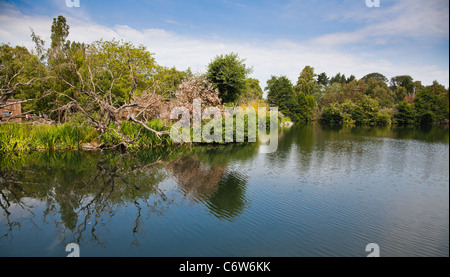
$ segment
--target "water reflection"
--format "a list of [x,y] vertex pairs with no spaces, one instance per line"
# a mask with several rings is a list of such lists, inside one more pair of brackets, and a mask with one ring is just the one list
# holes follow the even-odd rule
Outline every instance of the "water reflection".
[[126,153],[109,152],[109,153],[72,151],[68,152],[35,152],[28,154],[9,154],[0,156],[0,205],[6,224],[1,229],[1,238],[12,238],[15,232],[20,230],[22,225],[30,223],[38,229],[47,224],[51,224],[61,233],[60,237],[71,234],[71,241],[79,242],[86,238],[99,244],[105,243],[99,235],[111,219],[125,207],[134,206],[136,213],[130,229],[134,234],[138,234],[143,220],[155,215],[162,216],[168,211],[176,196],[169,195],[158,186],[170,177],[175,180],[184,197],[190,201],[204,203],[212,215],[221,220],[229,221],[239,216],[247,202],[245,195],[247,177],[241,173],[226,169],[231,160],[248,160],[259,152],[256,144],[242,144],[234,146],[206,147],[167,149],[157,149],[150,152]]
[[[29,155],[2,157],[1,207],[6,215],[6,220],[9,227],[2,236],[12,236],[14,231],[20,228],[24,220],[31,221],[38,229],[43,224],[52,224],[61,232],[69,232],[73,234],[74,241],[79,242],[83,236],[87,236],[101,244],[97,235],[97,229],[108,221],[120,208],[125,203],[132,203],[138,206],[136,199],[148,199],[152,194],[159,204],[147,207],[155,212],[161,212],[168,200],[157,188],[157,184],[166,177],[149,163],[141,166],[139,159],[125,155],[75,152],[58,152],[46,153],[36,152]],[[16,217],[18,210],[22,209],[30,214],[29,218]],[[139,214],[133,229],[137,230],[139,226]],[[14,214],[10,213],[11,208],[15,210]],[[38,211],[42,209],[42,216]]]
[[[278,151],[273,155],[267,155],[268,163],[276,164],[278,168],[283,168],[288,164],[295,163],[299,172],[306,173],[317,167],[323,169],[323,165],[331,165],[337,167],[346,167],[347,172],[352,169],[349,167],[353,165],[353,170],[360,170],[367,153],[371,155],[369,161],[374,169],[379,165],[386,162],[391,163],[395,170],[401,173],[410,155],[425,154],[424,160],[431,165],[427,168],[432,168],[433,163],[442,162],[434,160],[435,156],[431,148],[420,151],[416,151],[410,147],[417,147],[417,142],[425,142],[421,146],[426,147],[431,143],[449,144],[449,131],[448,126],[435,126],[431,125],[421,126],[352,126],[354,127],[313,125],[311,126],[296,126],[290,129],[284,129],[279,141]],[[387,156],[390,160],[384,161]]]
[[189,156],[185,155],[176,161],[168,163],[166,167],[176,178],[177,182],[185,197],[189,198],[193,202],[204,202],[213,215],[222,220],[233,220],[242,212],[247,202],[245,195],[246,185],[248,176],[238,171],[227,170],[228,164],[231,162],[239,161],[243,162],[252,160],[258,153],[258,144],[239,144],[237,145],[215,146],[211,147],[207,146],[195,148]]
[[448,255],[448,128],[424,127],[327,127],[312,125],[284,129],[280,132],[278,150],[274,153],[260,155],[257,143],[157,149],[132,153],[110,152],[53,152],[9,153],[0,155],[0,256],[64,256],[64,246],[70,242],[79,243],[84,254],[92,256],[227,256],[352,256],[365,255],[364,248],[368,242],[378,242],[382,248],[382,253],[393,256]]

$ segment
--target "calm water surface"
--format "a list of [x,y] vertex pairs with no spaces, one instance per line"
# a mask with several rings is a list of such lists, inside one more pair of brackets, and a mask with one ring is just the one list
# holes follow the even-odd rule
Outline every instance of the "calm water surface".
[[65,247],[70,242],[79,243],[81,256],[340,256],[366,256],[365,248],[368,243],[378,243],[382,256],[449,256],[449,130],[435,127],[421,128],[360,127],[331,129],[318,126],[299,126],[281,131],[277,152],[270,154],[260,154],[256,143],[238,145],[167,149],[125,154],[114,152],[70,152],[10,154],[0,156],[0,256],[66,256]]

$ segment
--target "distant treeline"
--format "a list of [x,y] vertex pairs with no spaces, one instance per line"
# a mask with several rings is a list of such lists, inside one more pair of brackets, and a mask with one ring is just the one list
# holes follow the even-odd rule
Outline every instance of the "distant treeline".
[[269,105],[277,105],[283,113],[298,122],[308,122],[316,120],[326,124],[375,124],[379,125],[396,124],[411,124],[439,122],[448,122],[449,116],[449,90],[435,80],[432,85],[425,86],[419,81],[414,81],[410,75],[395,76],[389,80],[383,75],[379,73],[371,73],[358,80],[352,75],[347,78],[339,73],[333,77],[329,78],[326,73],[315,74],[313,67],[306,66],[300,74],[295,87],[286,76],[277,77],[273,76],[267,83]]

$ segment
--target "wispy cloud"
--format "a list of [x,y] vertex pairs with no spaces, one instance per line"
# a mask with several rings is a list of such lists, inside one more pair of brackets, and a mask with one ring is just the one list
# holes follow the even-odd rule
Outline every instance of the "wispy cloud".
[[165,22],[171,24],[179,25],[180,23],[174,20],[170,19],[166,19]]
[[449,38],[449,2],[440,0],[423,1],[417,0],[411,0],[407,1],[396,1],[388,8],[370,8],[358,6],[358,8],[344,11],[342,10],[328,14],[329,19],[354,22],[360,27],[353,31],[345,31],[323,35],[312,40],[313,43],[330,46],[338,46],[358,43],[363,44],[382,44],[409,43],[411,40],[431,42]]

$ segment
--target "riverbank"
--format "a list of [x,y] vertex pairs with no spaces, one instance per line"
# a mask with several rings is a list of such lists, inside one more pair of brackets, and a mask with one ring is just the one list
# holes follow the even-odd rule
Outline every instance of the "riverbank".
[[[49,150],[63,150],[68,149],[89,150],[107,148],[115,148],[121,142],[121,137],[113,130],[117,130],[117,126],[109,126],[112,130],[102,135],[91,126],[84,124],[65,123],[58,125],[40,125],[36,126],[28,124],[7,123],[0,125],[0,152],[18,151]],[[168,136],[163,136],[159,137],[154,133],[139,127],[135,124],[126,122],[121,125],[121,132],[129,138],[131,148],[148,148],[160,146],[167,146],[173,144]],[[153,120],[148,122],[149,127],[158,131],[162,131],[164,125],[158,120]]]
[[[102,133],[87,123],[71,122],[60,124],[45,124],[35,125],[31,124],[11,123],[0,124],[0,152],[60,150],[92,150],[115,149],[121,148],[130,151],[135,151],[141,149],[148,149],[156,147],[170,147],[178,143],[173,140],[171,134],[172,122],[154,119],[146,122],[146,126],[154,131],[149,130],[138,124],[128,121],[124,121],[118,126],[114,124],[108,124],[108,130]],[[258,114],[251,115],[243,113],[242,117],[236,115],[233,119],[232,131],[233,141],[248,141],[258,135],[260,120],[266,124],[266,132],[272,132],[270,116],[270,112],[258,119]],[[222,142],[217,142],[215,137],[213,143],[222,144],[230,143],[228,139],[229,133],[227,119],[223,118],[218,122],[202,121],[199,130],[203,130],[199,137],[197,131],[190,130],[190,142],[205,143],[205,131],[221,132],[218,138],[222,137]],[[195,138],[201,138],[197,142]],[[276,123],[279,127],[281,122]],[[254,122],[249,122],[252,118]]]
[[[119,127],[111,125],[110,130],[102,135],[89,124],[67,123],[56,125],[39,125],[12,123],[0,124],[0,152],[18,152],[37,151],[60,150],[96,150],[126,148],[129,151],[136,151],[140,149],[149,149],[159,147],[171,147],[176,144],[168,134],[159,136],[155,133],[147,130],[136,124],[129,122],[123,122],[120,127],[120,133],[126,137],[127,145],[123,144],[123,138],[115,131]],[[155,119],[147,122],[149,127],[159,132],[167,131],[171,128],[159,120]],[[291,128],[297,126],[287,116],[278,122],[279,128]],[[387,128],[414,128],[419,125],[413,124],[406,125],[390,124],[384,126]],[[314,125],[318,124],[331,128],[337,128],[358,126],[353,124],[333,125],[324,125],[317,122],[310,124]],[[244,131],[244,141],[248,141],[248,123],[246,120]],[[436,124],[427,126],[440,126],[448,129],[448,125]],[[269,132],[270,118],[268,118],[267,130]],[[234,126],[233,133],[234,138],[236,135],[236,126]],[[367,128],[374,127],[367,123]]]

